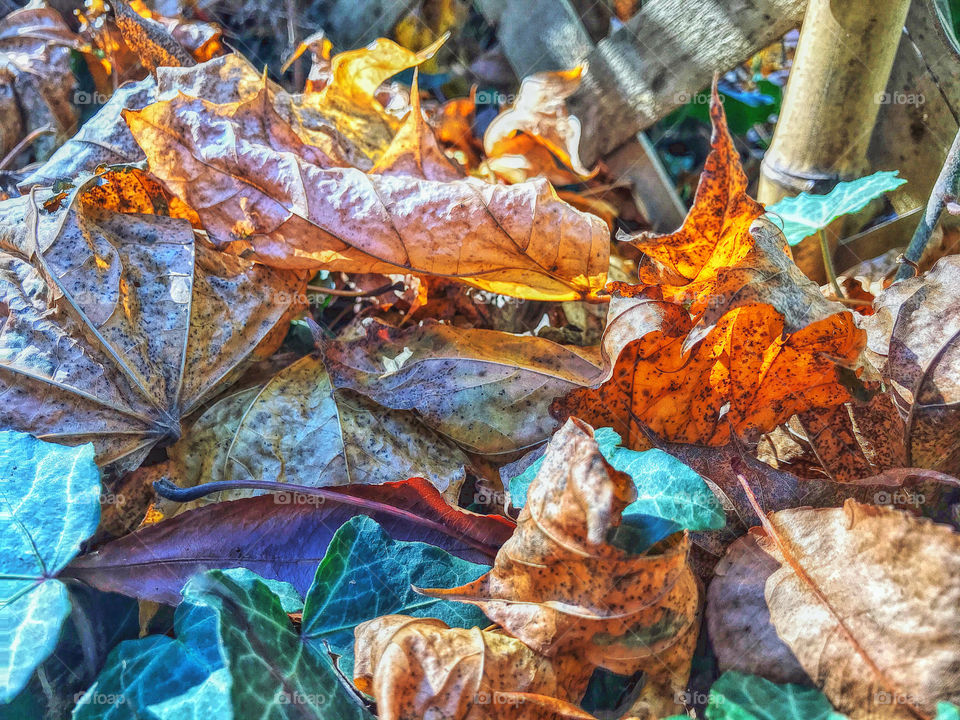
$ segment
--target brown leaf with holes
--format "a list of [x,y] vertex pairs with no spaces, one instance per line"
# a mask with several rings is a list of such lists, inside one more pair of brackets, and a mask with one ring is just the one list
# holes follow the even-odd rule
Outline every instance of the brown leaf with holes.
[[356,659],[354,681],[358,688],[376,698],[379,720],[411,720],[428,717],[442,717],[449,720],[485,720],[494,711],[497,717],[512,720],[590,720],[594,717],[574,705],[585,688],[593,669],[576,657],[547,658],[537,654],[521,642],[499,632],[470,629],[452,629],[440,620],[388,615],[363,623],[356,628]]
[[[685,534],[674,534],[642,555],[629,552],[629,528],[620,528],[622,510],[636,498],[636,489],[629,475],[613,469],[601,455],[589,425],[571,418],[551,439],[541,468],[533,482],[513,536],[499,551],[492,571],[471,583],[458,588],[423,590],[429,596],[473,603],[482,609],[488,617],[537,652],[551,658],[574,654],[592,665],[629,675],[642,669],[650,676],[649,684],[671,698],[664,685],[676,691],[685,681],[699,626],[699,590],[688,560],[689,541]],[[672,703],[658,707],[672,710]]]
[[647,446],[646,428],[665,440],[720,445],[730,441],[731,432],[750,443],[799,412],[836,407],[851,399],[847,386],[853,373],[841,374],[840,367],[857,365],[865,336],[855,325],[853,314],[837,303],[827,301],[816,286],[794,265],[782,233],[759,215],[763,208],[745,194],[746,179],[726,126],[722,106],[715,93],[711,111],[714,123],[713,147],[698,188],[695,202],[681,230],[666,236],[642,235],[630,241],[651,260],[639,269],[641,284],[610,283],[611,301],[602,346],[606,371],[601,387],[577,390],[554,404],[553,411],[561,417],[578,416],[596,426],[611,425],[634,447]]
[[4,396],[0,425],[66,444],[94,443],[99,464],[116,469],[135,468],[155,445],[168,443],[180,436],[180,420],[237,379],[247,362],[268,357],[278,346],[303,295],[303,275],[275,270],[216,252],[195,238],[189,221],[171,216],[162,196],[149,197],[149,181],[137,175],[109,173],[86,181],[61,198],[44,190],[0,204],[0,264],[3,268],[0,297],[6,320],[0,331],[0,391]]

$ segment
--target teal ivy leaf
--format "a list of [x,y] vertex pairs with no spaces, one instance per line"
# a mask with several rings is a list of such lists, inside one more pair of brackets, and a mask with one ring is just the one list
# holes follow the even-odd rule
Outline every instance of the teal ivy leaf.
[[174,638],[158,635],[122,643],[114,649],[96,683],[81,699],[73,714],[74,720],[179,720],[186,718],[227,720],[249,717],[324,717],[317,706],[326,702],[346,718],[366,718],[361,709],[343,690],[329,660],[305,651],[286,614],[302,610],[302,600],[290,584],[264,580],[245,568],[221,571],[217,569],[193,578],[184,589],[184,598],[174,614]]
[[235,718],[305,718],[349,720],[372,720],[373,716],[344,687],[328,655],[312,651],[293,630],[291,623],[278,598],[264,582],[251,573],[246,576],[219,570],[211,570],[190,580],[183,590],[184,600],[212,608],[218,616],[220,648],[231,677],[230,699]]
[[[638,498],[625,509],[619,537],[611,540],[622,547],[628,545],[631,550],[639,553],[666,536],[684,529],[697,531],[721,529],[725,524],[725,515],[719,502],[704,481],[696,472],[674,457],[658,449],[638,452],[621,447],[621,437],[612,428],[601,428],[595,431],[595,438],[602,454],[613,467],[632,476],[637,489]],[[542,463],[541,457],[509,482],[511,504],[521,508],[526,502],[527,492]]]
[[92,444],[70,447],[40,441],[25,433],[2,431],[0,435],[0,703],[9,702],[25,687],[35,668],[53,652],[58,642],[61,626],[71,610],[66,586],[54,578],[79,551],[81,542],[94,533],[100,519],[100,481]]
[[[198,688],[224,667],[217,634],[217,615],[208,607],[184,601],[177,607],[174,618],[174,638],[158,635],[120,643],[111,653],[97,681],[78,702],[73,714],[74,720],[175,720],[182,716],[175,711],[168,714],[165,709],[180,697],[193,697]],[[208,700],[207,717],[229,720],[233,717],[229,701],[229,674],[227,683],[220,693]]]
[[420,542],[393,541],[370,517],[358,516],[345,523],[333,537],[306,597],[302,623],[302,638],[320,654],[328,650],[340,656],[340,665],[345,674],[351,676],[353,668],[354,628],[361,623],[386,614],[400,614],[441,619],[452,627],[467,628],[489,624],[481,610],[471,605],[418,595],[411,587],[456,587],[476,579],[491,568],[460,559],[439,548]]
[[835,219],[843,215],[857,212],[865,207],[871,201],[904,184],[906,180],[897,177],[897,171],[883,171],[849,182],[840,182],[826,195],[814,195],[802,193],[794,197],[786,197],[765,209],[768,213],[778,216],[782,221],[784,234],[790,246],[795,246],[808,237],[827,227]]
[[936,720],[960,720],[960,710],[957,706],[947,702],[939,702],[937,705],[937,711]]
[[844,720],[845,716],[835,712],[827,699],[819,690],[791,684],[776,684],[760,677],[727,671],[711,687],[705,715],[708,720]]

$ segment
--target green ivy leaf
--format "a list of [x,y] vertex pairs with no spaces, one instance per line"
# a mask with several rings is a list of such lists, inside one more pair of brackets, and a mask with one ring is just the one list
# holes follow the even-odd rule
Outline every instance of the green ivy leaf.
[[54,578],[79,551],[81,542],[94,533],[100,519],[100,481],[92,444],[70,447],[40,441],[25,433],[0,431],[0,703],[9,702],[25,687],[35,668],[53,652],[57,644],[62,624],[71,610],[66,586]]
[[[595,438],[602,454],[615,469],[630,474],[637,488],[638,498],[624,510],[621,536],[610,540],[638,553],[670,534],[686,529],[696,531],[721,529],[725,524],[725,515],[719,502],[704,481],[696,472],[674,457],[658,449],[654,449],[638,452],[621,447],[621,437],[612,428],[601,428],[595,431]],[[528,490],[542,463],[541,457],[509,482],[511,502],[516,508],[525,505]]]
[[212,570],[191,579],[184,589],[184,600],[213,608],[218,617],[220,647],[232,679],[230,698],[236,718],[305,718],[349,720],[372,720],[373,716],[343,687],[328,655],[310,650],[293,631],[291,623],[278,598],[264,582],[251,573],[247,576],[220,570]]
[[865,207],[869,202],[902,185],[907,181],[897,177],[897,171],[883,171],[849,182],[840,182],[826,195],[814,195],[802,193],[794,197],[786,197],[766,208],[768,213],[777,215],[782,219],[783,231],[789,245],[794,247],[804,239],[827,227],[834,220],[843,215],[857,212]]
[[426,597],[415,592],[412,587],[455,587],[475,580],[491,568],[455,557],[443,550],[424,543],[396,541],[390,538],[374,520],[360,515],[341,526],[332,539],[305,600],[302,627],[304,641],[319,653],[325,653],[325,642],[330,650],[341,657],[340,664],[345,674],[351,675],[353,669],[354,629],[360,623],[386,614],[400,614],[441,619],[452,627],[467,628],[489,624],[481,610],[471,605]]
[[214,675],[221,681],[221,691],[207,698],[204,706],[207,718],[230,720],[233,716],[229,701],[230,679],[219,649],[216,613],[208,607],[184,601],[177,607],[174,618],[174,638],[158,635],[123,642],[112,651],[97,681],[78,702],[73,714],[74,720],[140,720],[144,718],[159,720],[174,720],[182,717],[182,713],[166,711],[180,698],[195,698],[199,687],[209,684]]
[[792,684],[776,684],[760,677],[727,671],[711,687],[705,715],[708,720],[844,720],[845,716],[835,712],[827,699],[819,690]]

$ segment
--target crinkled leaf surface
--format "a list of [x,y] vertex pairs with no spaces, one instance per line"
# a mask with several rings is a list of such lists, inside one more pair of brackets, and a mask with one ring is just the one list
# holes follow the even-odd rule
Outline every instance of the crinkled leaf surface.
[[[456,501],[469,459],[452,443],[424,426],[412,413],[380,407],[356,391],[334,389],[321,359],[308,355],[279,372],[264,385],[226,396],[203,414],[180,442],[170,448],[165,474],[182,487],[223,480],[285,482],[316,487],[393,482],[413,477],[425,477],[450,499]],[[250,492],[232,491],[207,498],[204,502],[242,497]]]
[[[621,447],[621,437],[610,428],[599,428],[594,436],[600,451],[614,469],[628,474],[633,479],[638,498],[625,508],[622,515],[622,525],[634,527],[639,534],[635,539],[641,545],[630,547],[636,551],[645,549],[670,534],[683,530],[715,530],[724,527],[726,519],[722,507],[714,494],[699,475],[689,467],[669,454],[657,449],[638,452]],[[517,507],[524,507],[530,486],[544,462],[544,457],[534,462],[519,475],[511,479],[509,485],[511,504]]]
[[816,685],[821,688],[837,710],[857,719],[934,717],[937,703],[960,701],[960,630],[955,611],[960,598],[960,535],[949,527],[890,508],[864,505],[849,499],[842,508],[784,510],[770,515],[758,544],[782,565],[765,582],[765,596],[774,628]]
[[547,412],[552,399],[587,383],[600,372],[589,351],[540,338],[482,329],[467,329],[434,323],[427,323],[402,331],[371,324],[365,337],[351,341],[330,343],[323,349],[334,385],[358,391],[387,407],[416,411],[425,424],[473,452],[487,455],[511,452],[532,446],[546,439],[558,425]]
[[374,486],[356,485],[327,489],[331,496],[319,497],[295,493],[274,494],[210,504],[148,526],[100,547],[96,552],[77,558],[67,572],[96,587],[168,604],[178,604],[182,587],[192,575],[209,569],[247,567],[265,578],[287,581],[302,593],[306,593],[336,529],[360,513],[372,517],[394,541],[425,541],[471,563],[489,563],[513,532],[514,523],[498,515],[478,515],[448,504],[434,487],[419,477],[405,481]]
[[332,271],[393,273],[406,272],[455,278],[487,290],[533,299],[570,300],[588,296],[603,287],[607,266],[609,233],[600,218],[580,212],[559,199],[549,183],[538,179],[512,186],[493,185],[473,178],[445,182],[400,175],[370,175],[344,164],[343,154],[305,142],[264,97],[262,92],[234,103],[216,103],[182,94],[123,115],[149,160],[150,168],[175,195],[196,209],[209,234],[219,245],[277,267],[326,269]]
[[460,584],[475,579],[488,570],[489,566],[471,563],[453,556],[441,549],[424,543],[395,541],[373,520],[367,517],[357,517],[344,524],[332,538],[305,601],[301,630],[304,641],[322,653],[327,645],[330,651],[340,656],[339,665],[347,676],[353,675],[354,628],[361,623],[383,615],[399,614],[440,619],[452,627],[468,628],[487,624],[482,612],[471,605],[423,597],[413,587]]
[[[698,629],[699,592],[688,559],[688,538],[677,533],[642,555],[623,550],[608,540],[620,525],[622,511],[636,498],[636,490],[629,476],[612,468],[601,455],[591,429],[581,421],[569,420],[553,437],[519,518],[517,529],[498,554],[493,569],[475,582],[450,590],[429,589],[426,594],[478,604],[487,616],[536,651],[551,657],[578,655],[586,663],[627,675],[642,669],[650,673],[649,689],[651,693],[684,682]],[[675,707],[671,696],[666,707]]]
[[880,368],[890,395],[905,422],[906,465],[931,468],[953,474],[960,473],[960,432],[957,427],[960,416],[960,294],[960,257],[950,256],[940,260],[923,276],[896,283],[882,293],[875,301],[875,313],[866,320],[871,361]]
[[0,702],[5,703],[13,699],[25,685],[36,667],[52,653],[59,638],[61,626],[71,609],[66,587],[54,578],[79,551],[81,542],[93,534],[99,521],[100,475],[94,460],[93,446],[89,444],[74,448],[43,442],[23,433],[3,430],[0,434]]
[[364,623],[356,629],[356,650],[355,685],[376,698],[379,720],[405,720],[409,718],[441,717],[451,720],[484,720],[494,714],[507,720],[591,720],[592,716],[572,704],[586,685],[590,670],[577,656],[550,658],[539,655],[518,640],[498,632],[450,628],[441,620],[388,615]]
[[290,315],[297,310],[305,278],[295,273],[275,270],[217,252],[196,240],[189,221],[152,212],[163,199],[150,197],[135,173],[113,173],[84,182],[50,212],[33,195],[3,203],[0,212],[7,221],[0,225],[0,301],[10,311],[0,332],[0,393],[4,395],[0,424],[65,444],[94,443],[99,464],[121,470],[136,467],[153,446],[179,437],[181,419],[215,393],[233,382],[249,361],[269,356],[282,340]]
[[782,221],[784,234],[790,246],[795,246],[804,239],[824,229],[834,220],[843,215],[857,212],[865,207],[869,202],[906,183],[905,179],[897,178],[897,171],[881,171],[852,181],[840,182],[826,195],[815,195],[804,192],[796,196],[786,197],[766,209],[768,213],[778,216]]

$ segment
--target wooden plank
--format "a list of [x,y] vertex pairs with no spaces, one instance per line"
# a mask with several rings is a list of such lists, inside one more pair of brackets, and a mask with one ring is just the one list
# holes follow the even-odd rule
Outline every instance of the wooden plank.
[[656,0],[647,5],[622,28],[598,44],[587,58],[588,67],[581,87],[568,103],[571,112],[579,117],[584,125],[581,153],[584,163],[589,165],[667,114],[710,83],[715,72],[729,70],[800,24],[807,0],[699,0],[695,4],[682,0]]

